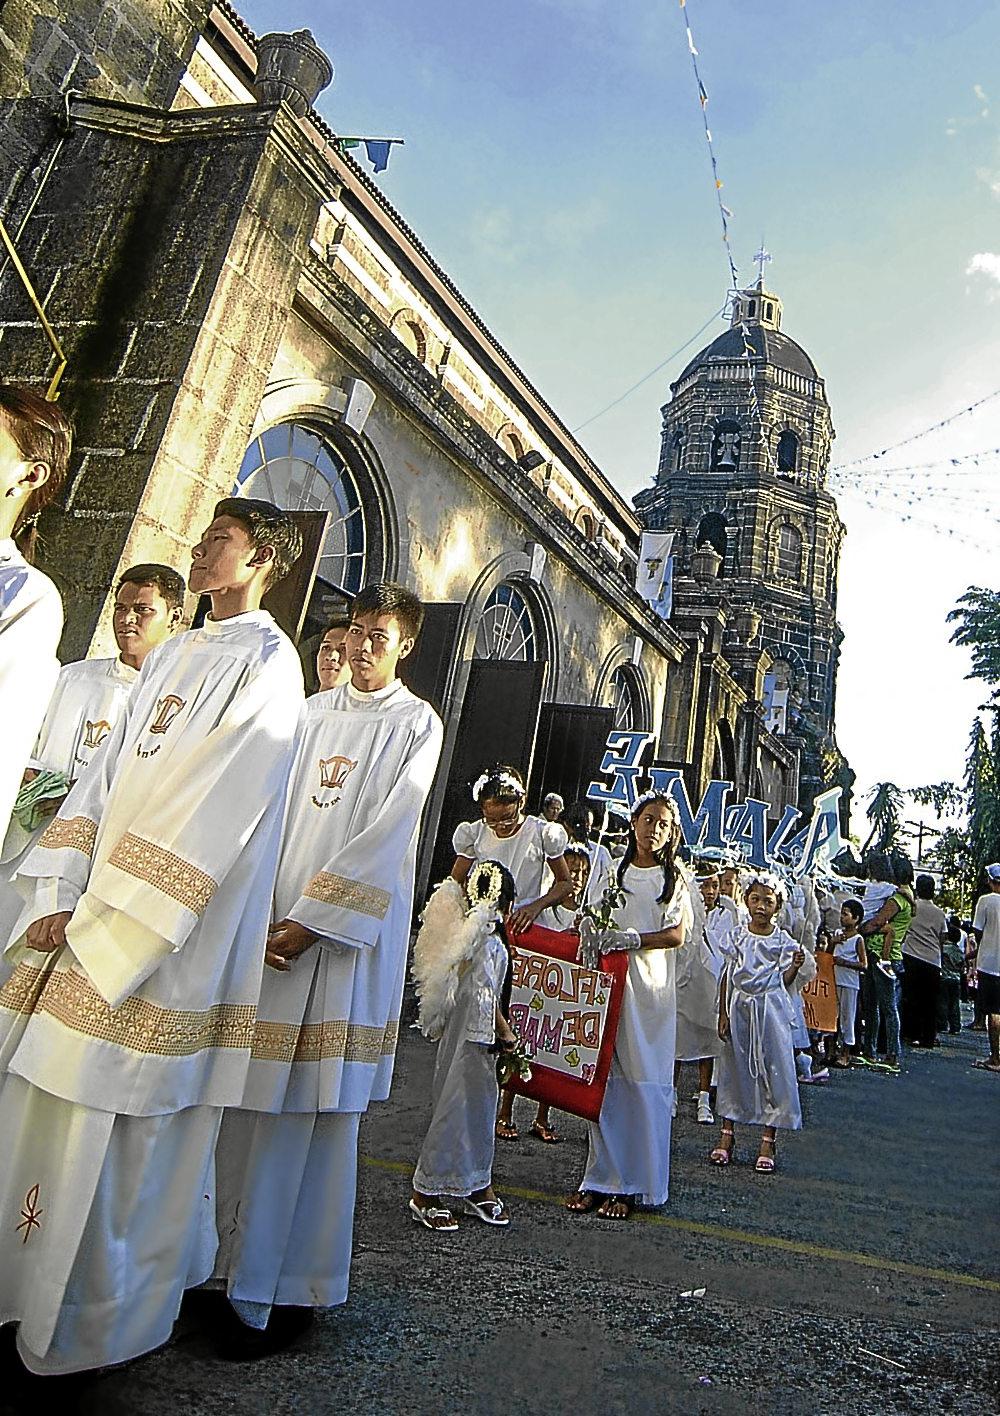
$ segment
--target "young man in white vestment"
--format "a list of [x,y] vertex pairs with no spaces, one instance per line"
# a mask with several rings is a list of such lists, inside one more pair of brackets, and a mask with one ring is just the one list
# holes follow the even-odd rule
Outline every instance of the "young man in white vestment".
[[286,1346],[311,1324],[314,1309],[346,1302],[351,1255],[359,1122],[370,1102],[387,1099],[392,1075],[410,934],[418,828],[438,764],[443,729],[436,711],[397,679],[397,663],[411,651],[424,617],[421,602],[404,587],[383,583],[365,588],[353,602],[346,641],[351,682],[311,697],[306,706],[290,786],[271,928],[250,1071],[240,1109],[226,1111],[218,1148],[219,1256],[216,1272],[242,1322],[224,1324],[221,1334],[224,1355],[249,1359]]
[[63,606],[55,585],[26,559],[13,538],[33,526],[38,514],[57,494],[67,473],[72,441],[71,427],[60,409],[33,390],[0,383],[0,838],[5,832],[58,672],[57,648],[63,625]]
[[299,656],[260,603],[265,587],[285,574],[300,552],[302,539],[290,518],[268,503],[243,498],[222,501],[192,554],[191,590],[211,596],[212,610],[203,627],[170,639],[148,657],[125,713],[19,870],[19,888],[34,887],[8,946],[15,972],[0,993],[0,1129],[6,1152],[0,1175],[0,1322],[18,1322],[18,1351],[28,1369],[40,1375],[84,1370],[133,1358],[168,1339],[185,1288],[210,1277],[216,1252],[211,1166],[223,1107],[241,1099],[249,1063],[286,786],[303,694]]
[[[118,582],[112,623],[119,654],[113,657],[83,660],[67,664],[61,669],[24,777],[22,787],[32,788],[35,798],[29,806],[30,818],[17,807],[0,848],[0,939],[5,944],[25,902],[10,883],[21,861],[40,834],[44,817],[54,815],[72,784],[81,775],[124,711],[148,653],[180,628],[186,585],[180,573],[162,564],[141,564],[128,569]],[[0,963],[0,981],[5,977]]]

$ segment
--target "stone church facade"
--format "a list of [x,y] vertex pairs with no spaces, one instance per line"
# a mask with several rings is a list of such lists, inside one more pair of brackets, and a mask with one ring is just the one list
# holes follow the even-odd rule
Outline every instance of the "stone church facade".
[[[68,613],[62,658],[109,652],[111,584],[126,565],[155,558],[183,569],[216,500],[237,491],[277,501],[299,515],[309,549],[276,611],[303,646],[303,658],[327,619],[364,581],[382,577],[405,581],[428,603],[428,623],[408,673],[446,718],[445,755],[427,821],[423,878],[444,865],[451,825],[470,808],[467,785],[490,759],[530,765],[532,798],[551,786],[573,796],[587,785],[607,730],[616,725],[653,732],[655,760],[683,769],[692,796],[721,771],[745,790],[768,790],[776,813],[799,796],[799,742],[767,731],[761,697],[774,652],[749,630],[748,598],[723,594],[695,555],[685,560],[670,622],[656,616],[634,590],[641,519],[576,441],[410,229],[310,106],[330,66],[303,36],[262,44],[223,0],[78,0],[44,6],[4,0],[0,33],[0,212],[69,361],[61,392],[78,434],[67,490],[42,521],[43,566],[61,586]],[[52,362],[27,298],[9,267],[0,279],[0,354],[5,377],[43,381]]]

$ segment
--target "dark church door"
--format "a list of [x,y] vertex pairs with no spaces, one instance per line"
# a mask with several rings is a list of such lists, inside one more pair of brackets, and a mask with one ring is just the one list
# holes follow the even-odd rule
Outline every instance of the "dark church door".
[[455,827],[463,820],[476,819],[478,811],[471,798],[471,787],[487,767],[499,762],[513,765],[528,778],[538,722],[545,663],[475,658],[471,665],[455,746],[450,766],[431,870],[431,885],[435,885],[449,873],[454,861],[452,838]]
[[591,781],[602,780],[599,770],[608,735],[614,727],[614,708],[548,703],[541,707],[529,793],[529,810],[540,811],[542,797],[549,791],[559,792],[567,806],[584,797]]

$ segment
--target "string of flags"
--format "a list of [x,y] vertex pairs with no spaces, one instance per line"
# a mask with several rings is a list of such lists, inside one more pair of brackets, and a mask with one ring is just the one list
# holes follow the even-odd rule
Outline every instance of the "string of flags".
[[830,477],[904,477],[926,479],[928,473],[936,473],[949,481],[958,476],[977,476],[979,467],[1000,455],[1000,447],[927,462],[896,467],[887,467],[866,465],[856,468],[851,463],[831,468]]
[[1000,388],[914,434],[896,443],[862,457],[840,464],[830,471],[839,471],[869,463],[885,457],[890,453],[910,444],[946,427],[971,413],[1000,396]]
[[364,146],[366,156],[376,174],[386,170],[393,145],[404,145],[404,138],[374,138],[351,136],[338,136],[335,141],[337,146],[344,152]]
[[[998,544],[983,540],[982,535],[971,534],[953,524],[944,524],[941,520],[933,521],[895,507],[888,508],[878,500],[876,496],[864,488],[855,486],[845,488],[842,495],[855,498],[868,508],[892,516],[899,521],[967,545],[978,550],[996,553]],[[982,531],[982,519],[978,514],[978,507],[974,504],[967,509],[976,521],[978,529]]]
[[[709,96],[698,66],[699,52],[694,37],[687,9],[687,0],[679,0],[698,97],[721,222],[723,242],[730,273],[732,298],[736,298],[739,291],[739,275],[732,251],[729,224],[734,212],[725,204],[722,195],[723,187],[707,112]],[[754,375],[754,356],[745,322],[740,321],[738,327],[741,334],[748,373],[748,385],[751,409],[751,425],[756,431],[771,474],[777,474],[775,458],[765,431]],[[762,246],[757,255],[762,277],[764,264],[772,259]]]

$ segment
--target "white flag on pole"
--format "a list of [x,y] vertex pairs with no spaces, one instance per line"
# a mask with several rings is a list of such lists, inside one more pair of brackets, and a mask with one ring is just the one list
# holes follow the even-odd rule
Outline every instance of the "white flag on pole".
[[667,572],[673,539],[673,532],[643,532],[641,536],[640,549],[636,577],[636,590],[640,596],[652,604],[660,598]]

